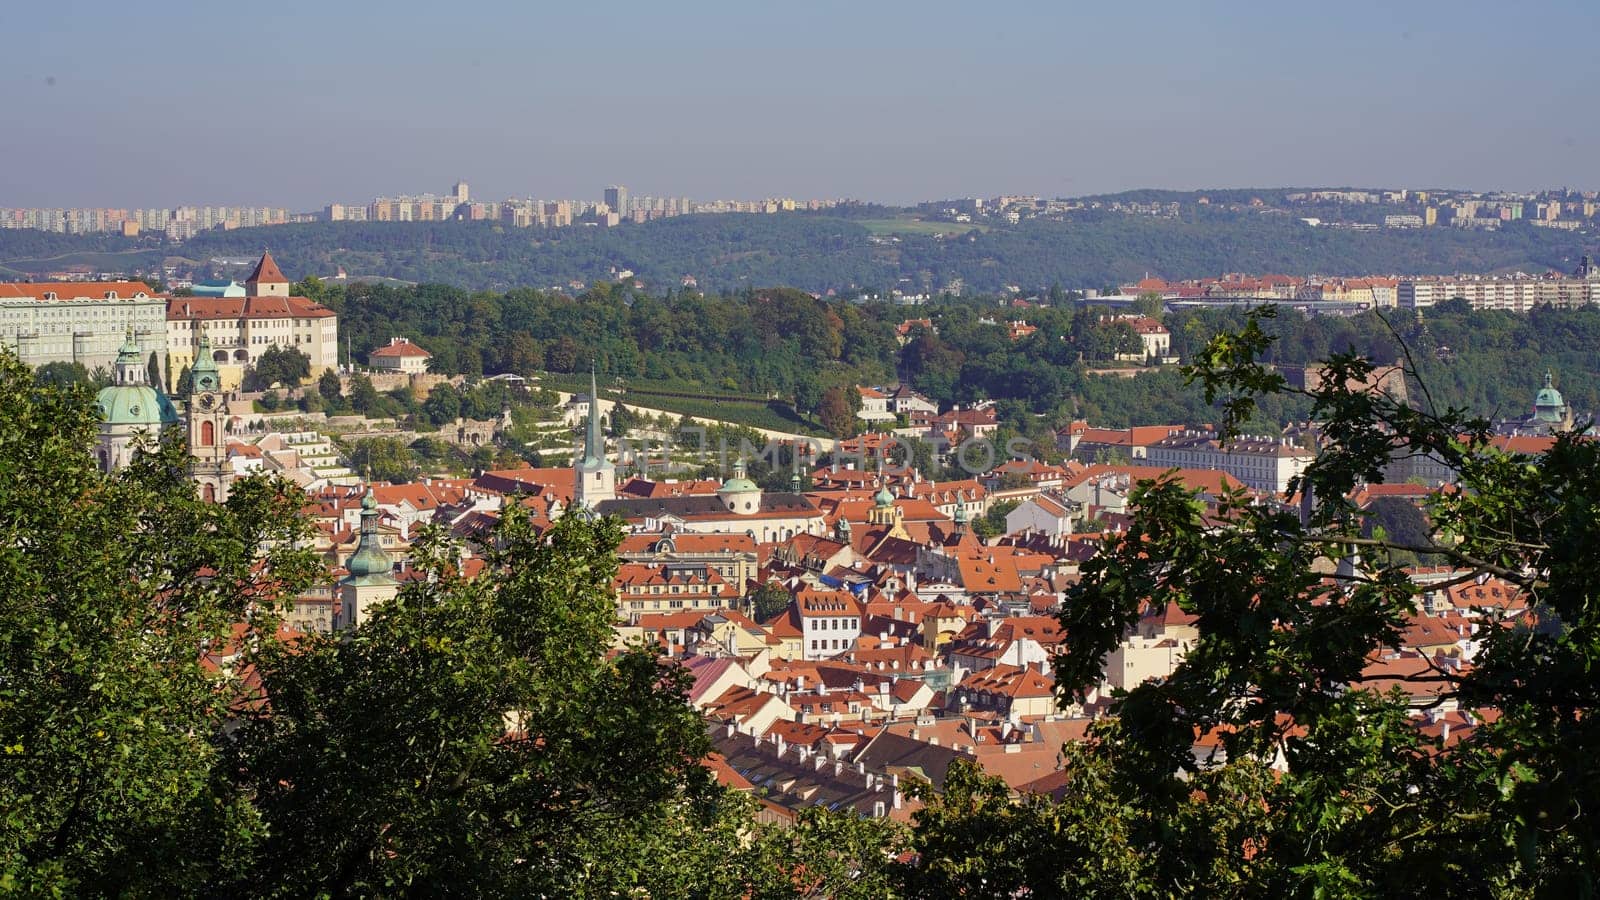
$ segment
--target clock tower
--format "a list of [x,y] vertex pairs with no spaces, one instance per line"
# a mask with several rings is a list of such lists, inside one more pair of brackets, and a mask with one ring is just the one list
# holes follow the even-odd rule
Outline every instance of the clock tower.
[[202,335],[191,370],[192,386],[187,402],[187,426],[189,451],[191,458],[190,473],[202,497],[210,501],[226,501],[234,475],[227,453],[226,427],[230,414],[227,395],[222,392],[220,378],[208,338]]

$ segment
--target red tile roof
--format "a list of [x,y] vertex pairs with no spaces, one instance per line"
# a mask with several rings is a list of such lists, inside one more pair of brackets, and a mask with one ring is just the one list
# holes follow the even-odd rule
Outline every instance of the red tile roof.
[[246,280],[247,283],[260,283],[271,284],[280,283],[287,284],[288,280],[283,274],[269,252],[264,251],[262,256],[255,268]]
[[115,294],[117,299],[123,300],[134,299],[136,294],[143,294],[152,299],[158,297],[146,283],[134,281],[119,281],[115,282],[82,282],[0,283],[0,299],[11,298],[25,298],[43,301],[51,294],[56,301],[87,299],[109,299],[108,294]]
[[167,300],[167,316],[168,321],[187,320],[294,318],[327,318],[335,316],[333,310],[303,297],[172,297]]
[[368,355],[378,358],[401,358],[405,357],[422,358],[432,358],[432,353],[403,338],[392,339],[390,344],[373,351]]

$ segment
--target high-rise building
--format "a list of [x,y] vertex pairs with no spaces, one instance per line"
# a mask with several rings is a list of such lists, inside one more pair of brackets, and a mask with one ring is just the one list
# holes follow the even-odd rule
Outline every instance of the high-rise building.
[[630,212],[628,192],[625,186],[614,185],[606,188],[604,192],[604,202],[610,209],[621,217],[627,216]]
[[470,194],[468,184],[464,181],[458,181],[453,185],[452,192],[453,197],[457,205],[466,204],[470,202]]

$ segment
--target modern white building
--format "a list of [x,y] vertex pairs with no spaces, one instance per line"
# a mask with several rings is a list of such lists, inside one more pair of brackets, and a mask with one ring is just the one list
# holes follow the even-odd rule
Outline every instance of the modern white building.
[[1397,286],[1397,301],[1401,308],[1424,309],[1458,297],[1466,300],[1473,308],[1525,312],[1540,304],[1569,308],[1573,308],[1600,303],[1600,271],[1585,257],[1577,272],[1570,276],[1556,274],[1497,276],[1471,275],[1401,279]]

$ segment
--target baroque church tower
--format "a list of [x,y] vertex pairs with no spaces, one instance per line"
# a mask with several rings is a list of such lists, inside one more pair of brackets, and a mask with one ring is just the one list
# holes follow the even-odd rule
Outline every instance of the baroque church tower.
[[349,574],[339,582],[339,605],[336,615],[335,628],[344,629],[358,627],[367,619],[373,606],[394,598],[398,593],[399,585],[393,574],[393,560],[382,546],[378,528],[379,512],[374,494],[369,486],[361,502],[359,544],[345,565]]
[[141,448],[157,446],[164,428],[178,424],[178,415],[172,403],[158,385],[149,385],[144,354],[130,325],[114,365],[112,384],[102,389],[95,398],[102,418],[99,434],[97,455],[100,469],[109,474],[131,463]]
[[227,499],[234,474],[228,458],[226,434],[230,413],[227,394],[222,393],[220,375],[212,354],[209,338],[202,334],[191,373],[192,387],[187,402],[188,445],[191,458],[190,473],[202,497],[208,501],[221,502]]

